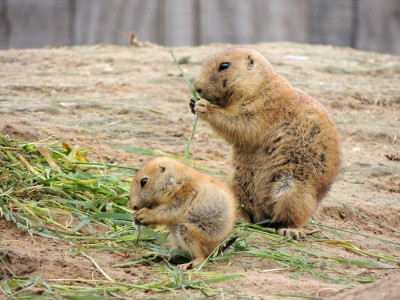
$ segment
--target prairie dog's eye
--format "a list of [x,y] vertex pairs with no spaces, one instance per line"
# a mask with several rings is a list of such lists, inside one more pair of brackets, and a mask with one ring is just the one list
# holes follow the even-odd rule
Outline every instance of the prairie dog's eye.
[[141,178],[140,184],[142,188],[143,188],[148,181],[148,178],[146,177],[142,179]]
[[232,64],[229,62],[222,62],[219,66],[218,70],[219,72],[224,70],[228,68],[230,68],[228,67]]

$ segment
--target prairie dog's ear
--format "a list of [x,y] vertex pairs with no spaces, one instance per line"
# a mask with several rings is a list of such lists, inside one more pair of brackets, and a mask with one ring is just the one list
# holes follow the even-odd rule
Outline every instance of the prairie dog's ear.
[[249,70],[253,69],[254,65],[254,58],[250,55],[248,55],[246,59],[247,61],[247,67]]
[[166,168],[165,166],[161,165],[159,165],[159,167],[161,170],[161,172],[164,172]]

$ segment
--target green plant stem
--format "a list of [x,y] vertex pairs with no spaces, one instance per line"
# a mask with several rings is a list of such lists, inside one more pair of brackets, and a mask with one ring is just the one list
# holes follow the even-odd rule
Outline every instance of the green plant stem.
[[[179,69],[189,88],[191,92],[194,101],[197,102],[198,100],[197,94],[195,91],[193,86],[181,67],[174,54],[171,50],[171,55],[175,63]],[[197,126],[198,118],[197,115],[192,129],[191,135],[185,148],[184,155],[184,162],[187,162],[191,145]]]

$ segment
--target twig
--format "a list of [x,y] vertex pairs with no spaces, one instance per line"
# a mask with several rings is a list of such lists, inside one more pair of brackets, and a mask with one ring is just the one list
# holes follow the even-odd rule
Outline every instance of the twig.
[[41,173],[37,171],[20,153],[15,153],[15,154],[25,165],[28,169],[30,171],[34,174],[39,176],[40,174]]
[[103,275],[106,279],[112,282],[115,282],[115,280],[114,280],[105,273],[97,263],[96,263],[94,259],[84,253],[80,251],[78,252],[90,260],[94,265]]
[[368,220],[393,232],[400,233],[400,231],[397,230],[393,228],[387,226],[383,224],[376,221],[360,212],[354,208],[344,203],[339,200],[334,198],[334,197],[331,196],[329,197],[343,205],[344,207],[349,209],[358,214],[364,218]]
[[8,250],[6,250],[1,254],[3,254],[1,258],[0,259],[0,260],[3,264],[6,270],[14,277],[16,277],[15,275],[5,262],[4,259],[8,253]]
[[346,232],[362,236],[367,237],[373,239],[379,240],[385,242],[391,243],[393,244],[400,245],[400,242],[391,241],[391,240],[384,239],[369,235],[360,233],[346,229],[334,227],[327,225],[324,224],[317,221],[311,221],[312,224],[317,224],[324,227],[337,230]]

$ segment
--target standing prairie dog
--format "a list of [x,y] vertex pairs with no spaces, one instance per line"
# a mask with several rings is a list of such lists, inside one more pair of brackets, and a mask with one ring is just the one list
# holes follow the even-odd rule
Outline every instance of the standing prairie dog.
[[200,173],[172,159],[165,157],[159,157],[148,162],[138,173],[132,184],[130,203],[134,211],[133,216],[136,223],[144,225],[158,225],[165,224],[169,230],[169,240],[173,248],[179,248],[189,253],[192,259],[190,263],[178,265],[180,269],[185,270],[204,261],[211,252],[231,233],[236,220],[235,211],[235,202],[233,194],[224,184],[213,178]]
[[305,93],[292,87],[285,78],[275,73],[267,59],[255,50],[244,48],[231,48],[220,52],[206,61],[194,84],[195,90],[202,99],[195,103],[191,101],[192,111],[211,126],[215,131],[233,146],[233,156],[232,163],[234,171],[230,186],[243,208],[243,217],[249,221],[257,223],[266,219],[272,219],[274,223],[284,226],[277,232],[283,236],[293,235],[295,239],[306,238],[301,228],[315,211],[332,184],[339,167],[339,142],[335,125],[322,105]]

